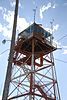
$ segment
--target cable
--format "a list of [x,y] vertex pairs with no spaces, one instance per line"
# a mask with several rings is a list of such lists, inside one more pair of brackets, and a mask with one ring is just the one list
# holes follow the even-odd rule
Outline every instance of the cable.
[[55,58],[55,60],[65,63],[67,63],[67,61],[65,61],[58,59]]
[[1,53],[0,54],[1,55],[10,49],[7,49]]
[[67,37],[67,35],[65,35],[58,40],[56,41],[59,41],[66,37]]

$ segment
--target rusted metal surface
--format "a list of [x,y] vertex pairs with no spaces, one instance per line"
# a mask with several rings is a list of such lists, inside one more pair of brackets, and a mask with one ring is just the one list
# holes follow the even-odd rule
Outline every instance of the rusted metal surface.
[[[31,53],[32,51],[32,41],[34,38],[34,50],[35,56],[34,61],[39,58],[43,58],[44,55],[48,54],[53,51],[57,49],[56,45],[55,47],[50,43],[51,42],[47,40],[44,34],[46,33],[41,33],[40,35],[40,32],[38,33],[35,32],[35,34],[33,29],[32,34],[31,32],[27,38],[23,38],[27,36],[27,32],[26,35],[24,35],[25,31],[24,31],[19,34],[20,35],[20,39],[18,36],[18,41],[16,43],[15,47],[15,51],[16,53],[20,53],[26,55],[26,57],[22,58],[17,61],[16,62],[14,57],[14,59],[15,63],[19,65],[20,67],[21,65],[21,64],[25,62],[25,61]],[[41,27],[39,26],[38,25],[34,23],[33,25],[35,25],[33,27],[35,28],[36,25],[36,28],[39,28],[35,30],[37,30]],[[26,63],[29,65],[31,65],[31,56],[30,58]],[[42,63],[41,61],[39,67],[40,65],[41,67]],[[37,64],[35,61],[35,66]],[[31,27],[30,25],[29,29]],[[43,59],[40,60],[43,61]],[[42,55],[41,57],[39,56]],[[43,30],[44,32],[44,29]],[[31,38],[28,38],[29,37]]]
[[[26,29],[18,35],[18,38],[16,42],[14,50],[13,65],[13,69],[14,71],[12,73],[11,83],[13,86],[10,90],[8,98],[8,100],[12,100],[13,98],[13,100],[17,98],[19,98],[19,100],[26,100],[24,99],[29,100],[60,100],[57,84],[57,80],[54,67],[54,60],[51,59],[53,59],[51,55],[51,51],[52,52],[57,49],[57,47],[53,45],[52,44],[49,40],[48,42],[48,36],[50,39],[51,34],[46,31],[42,28],[41,27],[41,26],[35,23],[33,23],[31,28],[31,26]],[[47,32],[48,35],[45,35],[47,34],[43,32]]]

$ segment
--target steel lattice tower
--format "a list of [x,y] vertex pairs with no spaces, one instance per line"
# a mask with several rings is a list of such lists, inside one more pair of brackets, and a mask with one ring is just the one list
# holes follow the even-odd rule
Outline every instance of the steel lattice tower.
[[[57,48],[56,44],[53,42],[52,38],[52,34],[44,29],[41,25],[35,23],[35,22],[26,29],[20,33],[19,32],[17,40],[14,46],[13,54],[12,63],[11,73],[8,73],[9,77],[6,82],[7,82],[9,87],[7,88],[9,89],[7,95],[8,96],[5,96],[7,90],[8,89],[4,87],[4,89],[5,93],[3,93],[3,99],[1,100],[6,100],[4,97],[8,98],[7,99],[8,100],[40,100],[61,100],[60,97],[58,86],[58,84],[56,74],[54,61],[53,54],[53,50],[54,52]],[[9,82],[7,81],[10,80]],[[7,87],[6,84],[5,86]]]
[[19,98],[18,100],[49,100],[60,100],[60,98],[58,86],[56,75],[55,67],[54,62],[53,54],[52,52],[57,49],[56,45],[52,40],[52,35],[44,29],[38,24],[36,24],[35,22],[26,29],[20,33],[19,32],[18,38],[15,45],[14,52],[12,68],[12,73],[11,77],[10,88],[8,96],[8,100],[12,100]]

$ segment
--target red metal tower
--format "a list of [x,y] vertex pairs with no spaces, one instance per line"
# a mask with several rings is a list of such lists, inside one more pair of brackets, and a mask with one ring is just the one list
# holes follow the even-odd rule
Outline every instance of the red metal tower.
[[52,35],[43,28],[42,27],[41,25],[37,24],[35,22],[26,29],[20,33],[19,34],[15,45],[14,52],[12,67],[12,71],[10,85],[8,96],[7,100],[26,100],[24,99],[29,100],[60,100],[60,96],[58,86],[56,75],[55,67],[54,62],[53,54],[52,52],[57,49],[57,48],[56,44],[52,41]]
[[[8,65],[6,78],[4,88],[2,100],[35,100],[61,100],[60,97],[58,86],[56,74],[54,62],[53,54],[52,52],[57,49],[57,47],[52,40],[52,35],[43,28],[38,24],[35,23],[35,21],[34,19],[34,23],[31,25],[26,29],[20,33],[19,34],[16,43],[15,42],[16,26],[17,18],[18,8],[18,4],[19,0],[16,0],[15,16],[14,17],[13,34],[11,44],[10,54],[9,59]],[[33,18],[35,19],[35,17]]]

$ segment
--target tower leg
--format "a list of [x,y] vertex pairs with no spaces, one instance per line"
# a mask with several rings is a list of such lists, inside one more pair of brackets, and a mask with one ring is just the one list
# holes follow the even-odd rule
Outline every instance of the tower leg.
[[30,95],[31,93],[29,100],[34,100],[34,95],[31,94],[35,91],[34,90],[35,78],[34,73],[35,69],[34,60],[34,38],[32,41],[32,52],[31,65],[31,70],[30,83]]

